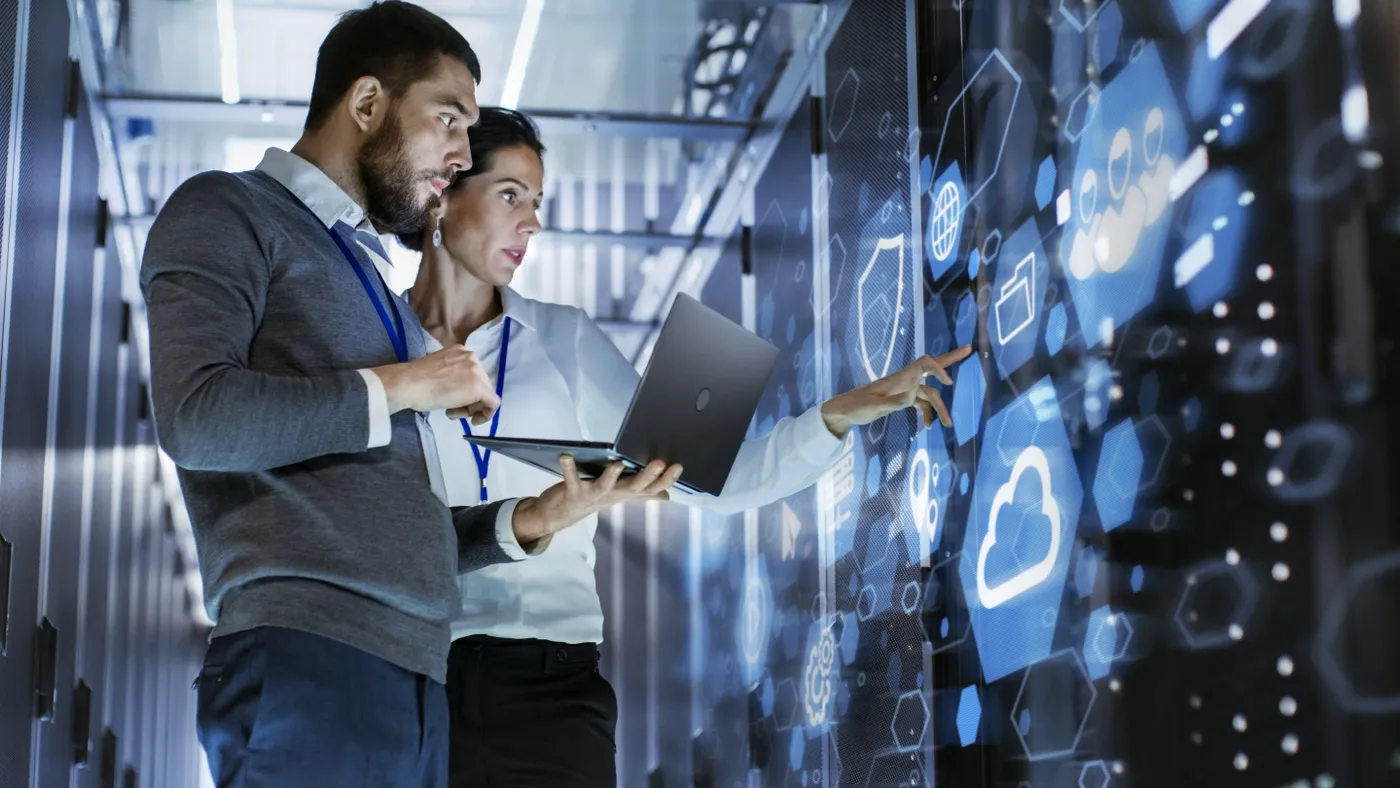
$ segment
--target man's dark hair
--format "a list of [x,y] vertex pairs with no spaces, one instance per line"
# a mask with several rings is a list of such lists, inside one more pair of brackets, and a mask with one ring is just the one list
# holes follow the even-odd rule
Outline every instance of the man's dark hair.
[[326,121],[356,80],[368,76],[376,77],[394,97],[402,96],[413,84],[430,77],[441,56],[452,57],[465,64],[477,82],[481,79],[480,61],[467,40],[446,21],[422,7],[400,0],[385,0],[342,15],[319,49],[314,82],[305,128],[313,131]]
[[[536,126],[532,120],[523,113],[499,107],[480,107],[480,120],[470,128],[469,133],[472,167],[458,172],[447,190],[449,194],[460,189],[471,176],[487,173],[492,169],[494,156],[501,149],[519,145],[526,146],[542,157],[545,149]],[[399,240],[406,247],[414,251],[421,251],[421,233],[400,235]]]

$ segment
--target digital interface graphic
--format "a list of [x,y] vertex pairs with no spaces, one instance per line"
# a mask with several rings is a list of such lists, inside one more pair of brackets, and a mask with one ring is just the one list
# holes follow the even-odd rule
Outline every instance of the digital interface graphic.
[[[689,760],[652,769],[715,786],[1024,786],[1341,785],[1319,707],[1329,703],[1349,725],[1400,712],[1400,686],[1338,658],[1340,634],[1400,568],[1393,550],[1331,567],[1336,586],[1303,596],[1312,556],[1296,508],[1336,499],[1359,450],[1354,431],[1302,409],[1301,319],[1294,309],[1301,246],[1331,247],[1297,227],[1344,202],[1351,180],[1318,164],[1338,152],[1342,85],[1315,76],[1307,58],[1341,60],[1346,38],[1329,4],[1304,0],[917,2],[910,20],[901,4],[855,3],[825,57],[820,104],[803,106],[754,190],[753,279],[756,330],[784,353],[752,428],[761,435],[780,419],[902,368],[918,356],[971,345],[976,352],[939,385],[953,425],[923,430],[905,413],[847,434],[837,462],[814,489],[744,516],[704,518],[692,543],[696,675]],[[1400,736],[1393,718],[1376,737]]]

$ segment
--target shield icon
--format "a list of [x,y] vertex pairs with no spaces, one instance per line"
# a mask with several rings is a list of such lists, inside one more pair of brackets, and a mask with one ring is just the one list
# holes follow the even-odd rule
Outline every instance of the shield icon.
[[871,257],[858,280],[857,289],[857,303],[859,342],[863,366],[870,381],[886,377],[891,365],[903,307],[905,242],[902,234],[894,237],[878,239]]

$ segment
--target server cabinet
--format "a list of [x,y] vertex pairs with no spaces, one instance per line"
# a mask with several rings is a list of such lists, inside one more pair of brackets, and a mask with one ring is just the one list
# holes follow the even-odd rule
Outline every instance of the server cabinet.
[[0,761],[0,787],[28,785],[36,705],[52,706],[57,683],[55,659],[66,634],[48,620],[36,654],[40,592],[40,561],[43,548],[45,469],[48,446],[46,413],[49,405],[50,369],[54,361],[52,338],[64,116],[69,24],[66,6],[60,3],[25,4],[16,16],[28,15],[28,25],[10,28],[27,36],[22,62],[10,61],[23,68],[24,92],[18,101],[17,135],[10,140],[8,192],[17,199],[5,215],[12,218],[5,244],[9,266],[6,279],[7,322],[0,345],[0,388],[4,407],[0,412],[0,512],[11,555],[7,634],[0,665],[0,740],[13,755]]
[[[89,412],[93,344],[93,279],[97,200],[96,150],[90,133],[91,123],[74,64],[66,70],[68,94],[60,172],[67,199],[59,204],[59,239],[52,343],[55,366],[50,372],[51,396],[48,428],[52,443],[45,500],[49,512],[48,585],[44,612],[60,633],[55,671],[56,699],[51,722],[41,726],[37,786],[67,786],[71,765],[82,756],[75,753],[76,727],[90,712],[90,686],[77,675],[77,653],[84,637],[79,620],[79,587],[89,571],[86,515],[90,494],[86,473]],[[79,134],[85,123],[88,134]]]

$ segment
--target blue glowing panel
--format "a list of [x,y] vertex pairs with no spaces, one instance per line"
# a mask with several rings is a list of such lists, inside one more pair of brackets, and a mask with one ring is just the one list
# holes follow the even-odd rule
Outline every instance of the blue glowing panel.
[[1105,531],[1112,530],[1126,523],[1131,519],[1144,465],[1144,456],[1132,419],[1127,419],[1115,426],[1106,434],[1093,490],[1095,502]]
[[1049,312],[1046,328],[1046,340],[1047,348],[1051,356],[1057,355],[1064,345],[1068,328],[1068,319],[1066,310],[1063,304],[1056,304]]
[[934,296],[929,299],[924,311],[924,353],[935,357],[948,352],[954,348],[954,336],[948,310],[944,307],[944,298]]
[[929,269],[935,279],[941,276],[957,262],[959,243],[962,236],[964,213],[968,196],[959,165],[954,161],[933,184],[930,194],[932,200],[924,236]]
[[1105,326],[1122,326],[1153,300],[1171,223],[1169,185],[1188,147],[1186,132],[1156,44],[1150,44],[1106,86],[1081,138],[1071,187],[1073,206],[1063,231],[1062,258],[1078,319],[1091,346],[1101,343]]
[[960,742],[964,747],[969,746],[975,742],[980,724],[982,709],[976,685],[963,688],[959,702],[956,719]]
[[1084,494],[1052,382],[1045,377],[988,421],[959,573],[986,681],[993,681],[1045,658],[1050,652]]
[[1139,565],[1133,568],[1130,574],[1130,586],[1134,593],[1140,593],[1143,587],[1145,576],[1143,566]]
[[982,414],[986,386],[986,382],[980,359],[970,358],[959,366],[954,388],[951,410],[955,435],[959,445],[965,444],[977,434]]
[[978,311],[973,294],[969,293],[963,296],[958,303],[955,318],[955,337],[959,347],[972,344],[976,334]]
[[1220,103],[1226,79],[1228,75],[1230,58],[1227,52],[1218,59],[1211,59],[1206,42],[1202,41],[1193,51],[1190,70],[1185,90],[1185,96],[1187,108],[1193,120],[1201,121],[1216,110]]
[[1201,22],[1206,16],[1211,11],[1219,4],[1219,0],[1171,0],[1171,5],[1178,27],[1182,32],[1186,32]]
[[1092,547],[1085,547],[1080,551],[1075,568],[1075,586],[1078,596],[1082,599],[1087,598],[1093,592],[1099,566],[1098,556]]
[[987,317],[993,354],[1000,376],[1004,379],[1034,356],[1043,318],[1044,301],[1050,273],[1049,263],[1041,243],[1035,221],[1026,222],[1002,243]]
[[1248,226],[1248,212],[1254,196],[1246,188],[1240,175],[1234,169],[1209,172],[1193,190],[1185,227],[1185,247],[1175,265],[1174,280],[1178,287],[1183,287],[1193,310],[1199,312],[1228,297],[1236,284]]
[[1111,0],[1103,5],[1097,19],[1096,34],[1094,38],[1096,59],[1101,69],[1116,61],[1119,49],[1124,22],[1123,12],[1118,2]]
[[1057,175],[1057,169],[1052,156],[1047,156],[1040,165],[1037,175],[1035,186],[1035,196],[1037,205],[1040,210],[1044,210],[1054,198],[1054,192]]
[[1084,43],[1083,33],[1063,17],[1054,17],[1052,21],[1053,37],[1053,56],[1051,68],[1051,79],[1058,95],[1066,97],[1074,97],[1084,87],[1086,50]]

